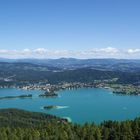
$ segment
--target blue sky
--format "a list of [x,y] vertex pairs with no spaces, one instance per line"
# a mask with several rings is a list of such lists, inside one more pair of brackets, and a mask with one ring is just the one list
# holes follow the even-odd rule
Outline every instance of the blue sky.
[[97,58],[111,57],[118,58],[140,58],[140,0],[0,0],[0,57],[32,57],[47,58],[49,57],[54,58],[60,57]]

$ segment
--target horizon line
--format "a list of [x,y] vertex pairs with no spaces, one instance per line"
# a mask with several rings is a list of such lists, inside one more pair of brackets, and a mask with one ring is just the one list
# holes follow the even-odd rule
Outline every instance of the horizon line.
[[115,60],[140,60],[140,58],[112,58],[114,57],[110,58],[109,57],[107,58],[81,58],[71,57],[67,57],[53,58],[36,58],[32,57],[20,58],[12,58],[4,57],[0,57],[0,62],[3,58],[3,60],[53,60],[64,59],[68,59],[83,60],[112,60],[110,59]]

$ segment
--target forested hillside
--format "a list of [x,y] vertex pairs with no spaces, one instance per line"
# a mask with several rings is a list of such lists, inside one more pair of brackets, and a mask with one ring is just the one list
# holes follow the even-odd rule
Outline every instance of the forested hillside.
[[33,113],[26,111],[13,109],[9,109],[7,110],[0,110],[0,140],[140,140],[140,118],[136,118],[135,120],[131,121],[122,121],[124,122],[111,121],[103,122],[103,123],[99,125],[94,124],[83,124],[85,125],[72,124],[49,115],[38,113]]
[[83,82],[85,83],[90,82],[94,82],[94,80],[100,80],[117,78],[118,80],[115,82],[117,83],[130,84],[139,84],[140,78],[140,72],[125,72],[117,70],[118,71],[114,70],[107,69],[109,70],[103,69],[97,69],[89,67],[84,68],[72,69],[61,69],[54,67],[50,67],[39,65],[24,63],[0,63],[0,84],[1,86],[8,85],[22,85],[36,83],[43,82],[53,84],[57,84],[61,82]]

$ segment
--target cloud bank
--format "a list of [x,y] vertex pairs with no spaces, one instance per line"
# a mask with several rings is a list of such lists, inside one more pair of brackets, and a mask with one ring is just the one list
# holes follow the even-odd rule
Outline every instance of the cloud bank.
[[51,50],[43,48],[29,49],[28,48],[20,50],[12,50],[0,49],[0,57],[9,58],[41,58],[39,59],[48,58],[59,58],[64,57],[69,58],[69,57],[85,59],[86,58],[110,58],[127,59],[140,59],[140,49],[131,49],[133,48],[125,49],[119,49],[111,47],[108,47],[104,48],[94,48],[90,50],[79,51],[63,50]]

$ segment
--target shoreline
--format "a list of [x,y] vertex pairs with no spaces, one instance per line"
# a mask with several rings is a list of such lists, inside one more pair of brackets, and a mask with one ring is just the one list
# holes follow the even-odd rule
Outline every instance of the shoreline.
[[[55,106],[50,109],[60,109],[62,107],[58,108],[59,105],[57,104],[52,104],[52,106]],[[110,88],[106,87],[99,87],[97,88],[107,89],[105,90],[110,90]],[[46,105],[44,105],[40,107],[42,108],[41,109],[45,110],[44,109],[44,106]],[[126,110],[124,107],[123,110]],[[89,88],[91,87],[86,87]],[[65,89],[68,90],[70,89]],[[48,104],[47,106],[49,106]],[[82,88],[82,87],[81,86],[81,88]],[[78,89],[78,88],[77,87],[77,89]],[[85,88],[85,90],[86,90],[86,89]],[[58,92],[58,94],[59,94],[59,93]],[[124,96],[125,96],[125,95],[124,94]],[[39,97],[38,96],[38,98],[39,98]],[[61,105],[60,104],[60,106],[61,106]],[[63,105],[62,104],[62,106],[63,106]],[[39,110],[39,112],[40,112],[40,111]]]
[[129,85],[117,84],[111,84],[97,83],[99,84],[91,83],[78,83],[74,82],[76,83],[71,83],[59,84],[53,85],[49,84],[43,85],[33,84],[29,85],[17,86],[0,86],[0,89],[10,88],[14,89],[29,90],[40,90],[45,92],[45,93],[38,95],[41,97],[57,96],[59,94],[56,92],[63,90],[67,90],[67,89],[69,90],[83,88],[101,88],[109,90],[114,94],[119,95],[129,95],[140,96],[140,86]]

